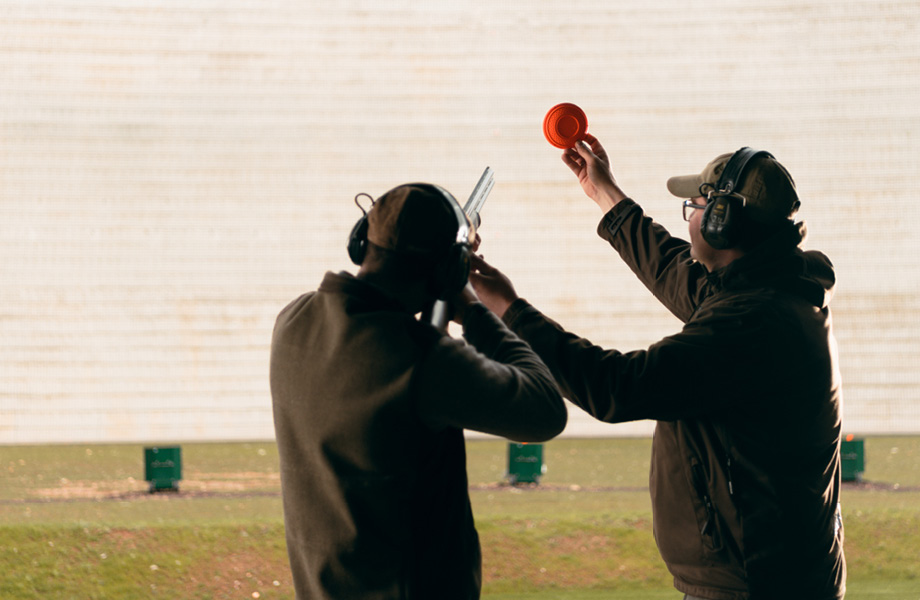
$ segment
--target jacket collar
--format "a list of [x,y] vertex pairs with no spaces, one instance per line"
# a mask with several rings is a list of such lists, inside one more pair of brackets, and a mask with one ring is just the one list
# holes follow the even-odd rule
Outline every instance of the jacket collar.
[[355,302],[365,310],[389,310],[403,312],[407,312],[402,304],[379,287],[362,280],[347,272],[343,271],[336,273],[330,272],[326,273],[319,287],[320,292],[347,295],[351,302]]
[[800,296],[819,308],[825,308],[833,295],[836,279],[832,264],[826,256],[816,251],[803,251],[800,247],[808,233],[803,222],[794,223],[790,221],[753,250],[728,265],[709,274],[707,279],[716,289],[735,290],[766,287],[785,291]]

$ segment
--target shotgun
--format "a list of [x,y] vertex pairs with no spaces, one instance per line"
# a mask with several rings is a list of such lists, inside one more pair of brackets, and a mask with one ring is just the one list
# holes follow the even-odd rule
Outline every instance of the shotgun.
[[[481,222],[480,212],[494,184],[494,173],[491,167],[487,166],[463,208],[471,223],[469,243],[474,243],[476,232]],[[448,313],[448,302],[437,300],[431,310],[431,323],[439,329],[446,330],[450,317]]]

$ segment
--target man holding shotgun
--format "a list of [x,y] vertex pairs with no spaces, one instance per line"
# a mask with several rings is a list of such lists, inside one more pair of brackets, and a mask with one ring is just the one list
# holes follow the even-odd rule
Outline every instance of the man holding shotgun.
[[[272,341],[270,375],[276,435],[279,449],[287,546],[298,599],[478,599],[481,582],[480,548],[468,496],[463,428],[528,442],[546,441],[563,431],[567,411],[548,369],[532,350],[480,303],[467,281],[474,222],[445,189],[429,184],[406,184],[384,193],[355,227],[348,244],[349,256],[361,267],[356,275],[327,272],[318,290],[297,298],[278,315]],[[437,300],[447,301],[453,320],[462,325],[465,341],[449,337],[444,329],[416,316]]]

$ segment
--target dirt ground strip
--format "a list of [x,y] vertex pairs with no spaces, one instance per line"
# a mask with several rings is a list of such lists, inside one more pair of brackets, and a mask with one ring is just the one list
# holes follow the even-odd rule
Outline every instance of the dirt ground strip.
[[[280,475],[276,473],[240,472],[236,473],[200,473],[189,479],[184,479],[180,482],[178,491],[166,491],[156,494],[158,498],[237,497],[280,496]],[[130,477],[123,480],[95,481],[61,479],[56,486],[36,489],[30,497],[2,502],[8,504],[80,501],[119,501],[151,497],[148,482]],[[530,483],[513,485],[504,482],[470,485],[470,491],[506,491],[510,493],[563,491],[570,492],[629,492],[646,491],[648,487],[584,486],[573,484],[536,484]],[[901,492],[920,491],[920,486],[901,486],[894,484],[861,481],[843,483],[844,489]]]
[[[198,473],[189,479],[184,479],[179,482],[179,491],[162,493],[173,497],[201,497],[221,495],[236,496],[276,495],[280,494],[280,475],[276,473],[241,472],[239,473]],[[20,502],[43,502],[89,500],[121,500],[147,496],[149,492],[149,482],[130,477],[122,480],[95,481],[60,479],[57,486],[36,489],[31,497],[20,500]]]

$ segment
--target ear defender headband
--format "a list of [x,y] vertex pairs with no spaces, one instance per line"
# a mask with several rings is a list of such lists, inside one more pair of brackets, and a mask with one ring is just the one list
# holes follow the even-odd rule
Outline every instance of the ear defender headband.
[[[424,183],[410,183],[390,190],[387,194],[401,187],[413,187],[425,190],[443,199],[455,218],[458,226],[456,240],[433,268],[434,292],[439,299],[444,299],[460,291],[466,285],[470,270],[470,245],[471,225],[469,219],[453,195],[439,185]],[[362,265],[367,252],[368,214],[373,208],[375,202],[366,192],[355,196],[355,202],[364,214],[353,227],[349,236],[347,245],[348,255],[355,265]],[[371,199],[371,207],[365,210],[357,200],[363,195]]]
[[[364,193],[360,193],[355,196],[354,202],[363,213],[362,216],[353,227],[349,235],[347,245],[347,251],[350,258],[354,264],[358,265],[362,264],[367,250],[368,220],[368,210],[373,207],[374,199],[368,194]],[[366,211],[359,201],[362,196],[369,198],[371,203],[370,208]]]
[[731,156],[721,174],[715,188],[706,193],[703,188],[712,187],[711,184],[702,184],[700,192],[707,197],[708,201],[701,220],[701,233],[704,240],[716,249],[726,249],[736,246],[740,241],[743,228],[743,209],[747,200],[735,191],[740,186],[746,168],[752,159],[758,156],[774,157],[766,151],[743,147]]

